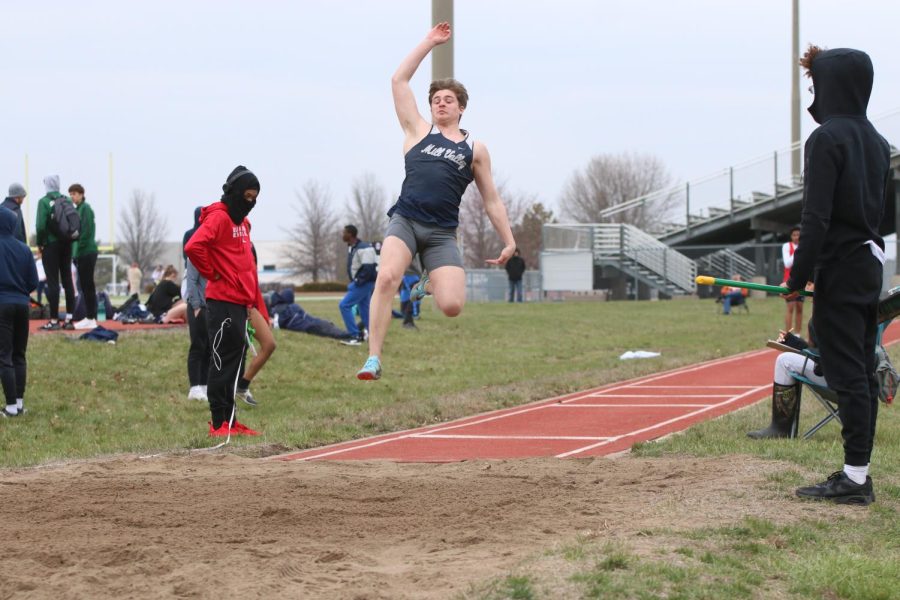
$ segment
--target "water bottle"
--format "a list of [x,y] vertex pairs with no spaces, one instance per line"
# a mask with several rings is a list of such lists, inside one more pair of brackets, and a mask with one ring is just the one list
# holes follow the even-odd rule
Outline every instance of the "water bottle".
[[279,329],[279,316],[277,312],[274,316],[273,321],[273,328],[275,329]]
[[100,301],[98,304],[97,321],[105,321],[107,317],[105,311],[105,302]]

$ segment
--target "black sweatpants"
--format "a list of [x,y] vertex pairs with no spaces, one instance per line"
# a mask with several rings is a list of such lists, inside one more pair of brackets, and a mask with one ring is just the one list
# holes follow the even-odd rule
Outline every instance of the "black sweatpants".
[[234,395],[238,380],[243,373],[243,361],[246,348],[246,325],[248,314],[247,307],[228,302],[207,299],[207,322],[210,357],[207,394],[210,406],[213,428],[217,429],[225,421],[229,421],[233,413],[234,405]]
[[867,246],[862,246],[839,262],[819,270],[815,277],[815,303],[813,321],[824,375],[829,385],[838,395],[846,465],[863,466],[869,464],[873,447],[878,408],[877,383],[875,376],[875,343],[877,331],[877,306],[882,284],[883,268]]
[[207,385],[210,362],[209,344],[207,324],[207,311],[206,307],[201,307],[196,317],[193,310],[189,305],[187,312],[187,319],[189,328],[190,344],[187,360],[188,378],[191,387]]
[[15,405],[17,399],[24,398],[27,370],[26,354],[29,331],[29,306],[25,304],[2,303],[0,307],[0,380],[7,405]]
[[47,295],[51,319],[59,319],[59,293],[61,283],[65,293],[66,313],[73,314],[75,306],[75,297],[73,281],[71,275],[72,253],[72,242],[56,241],[43,246],[42,258],[47,280]]
[[94,276],[98,254],[96,252],[76,258],[76,263],[79,285],[84,299],[86,311],[86,318],[91,319],[97,319],[98,304]]

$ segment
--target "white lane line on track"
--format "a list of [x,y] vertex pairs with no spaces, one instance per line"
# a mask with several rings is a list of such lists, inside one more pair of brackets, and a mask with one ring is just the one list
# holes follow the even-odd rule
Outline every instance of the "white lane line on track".
[[552,405],[552,408],[633,408],[639,409],[644,408],[665,408],[674,407],[695,408],[712,406],[708,404],[665,404],[661,403],[657,404],[611,404],[589,403],[583,404],[560,404]]
[[698,415],[713,409],[718,408],[770,388],[772,383],[768,383],[750,390],[718,404],[710,405],[695,411],[634,431],[623,434],[613,439],[596,443],[582,448],[556,455],[556,458],[563,458],[577,454],[605,445],[623,438],[637,435]]
[[733,396],[733,394],[609,394],[602,392],[593,394],[588,397],[597,398],[658,398],[662,397],[667,398],[729,398]]
[[749,385],[678,385],[644,385],[639,383],[631,386],[632,388],[639,389],[742,389],[744,390],[751,389],[755,386]]
[[589,436],[552,436],[530,435],[486,435],[452,434],[431,434],[425,433],[411,436],[417,439],[425,438],[442,439],[470,439],[499,440],[549,440],[576,441],[580,440],[587,441],[600,441],[613,439],[609,437]]

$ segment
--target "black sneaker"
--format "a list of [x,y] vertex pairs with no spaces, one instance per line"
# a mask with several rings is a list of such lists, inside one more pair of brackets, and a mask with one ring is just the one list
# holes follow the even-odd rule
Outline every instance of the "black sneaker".
[[249,389],[236,388],[235,397],[235,401],[240,400],[251,406],[257,406],[258,402],[254,398]]
[[57,321],[49,321],[40,327],[40,330],[49,331],[53,331],[60,330],[62,325]]
[[16,418],[20,415],[17,411],[16,413],[9,412],[5,407],[0,414],[2,414],[2,417],[15,418]]
[[63,331],[64,330],[73,330],[75,329],[74,325],[71,320],[66,320],[62,326]]
[[869,505],[875,500],[871,478],[867,477],[864,484],[858,484],[854,482],[842,471],[837,471],[829,476],[826,481],[812,486],[798,488],[795,493],[800,498],[815,500],[829,500],[839,504]]

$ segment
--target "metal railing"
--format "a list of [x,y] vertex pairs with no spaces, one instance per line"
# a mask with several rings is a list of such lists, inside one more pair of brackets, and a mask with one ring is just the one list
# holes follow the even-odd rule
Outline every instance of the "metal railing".
[[622,268],[636,268],[643,271],[649,278],[658,278],[663,286],[670,286],[679,290],[689,292],[695,289],[696,266],[695,262],[635,226],[623,224],[599,223],[570,225],[546,224],[543,228],[543,251],[557,251],[592,250],[595,262],[612,263],[618,262]]
[[[803,144],[793,145],[734,165],[697,179],[665,188],[608,208],[600,213],[601,219],[614,219],[620,213],[646,204],[675,207],[665,216],[665,221],[654,234],[661,235],[689,227],[699,222],[741,210],[761,201],[774,199],[776,203],[779,197],[799,187],[802,183],[800,176],[791,174],[791,155],[796,150],[803,152]],[[872,119],[873,124],[888,141],[894,144],[900,142],[900,107]]]
[[723,248],[696,259],[698,272],[704,275],[731,280],[735,274],[739,275],[747,282],[756,275],[756,266],[754,262],[742,256],[730,248]]

